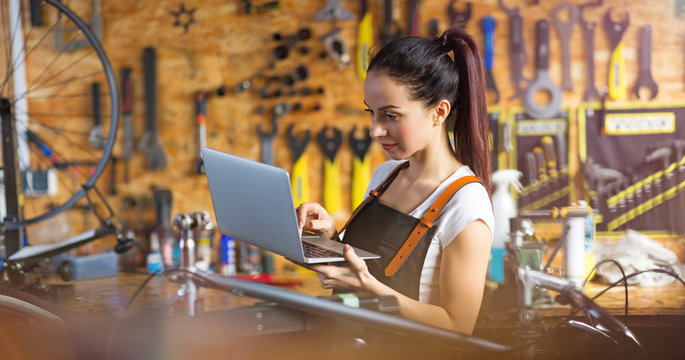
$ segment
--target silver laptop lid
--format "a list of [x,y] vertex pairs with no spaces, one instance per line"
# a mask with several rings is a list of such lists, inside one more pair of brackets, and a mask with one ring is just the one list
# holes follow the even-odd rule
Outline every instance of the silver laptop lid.
[[215,214],[220,232],[236,239],[282,255],[296,261],[305,261],[297,226],[297,221],[288,173],[283,169],[249,160],[204,147],[202,153]]

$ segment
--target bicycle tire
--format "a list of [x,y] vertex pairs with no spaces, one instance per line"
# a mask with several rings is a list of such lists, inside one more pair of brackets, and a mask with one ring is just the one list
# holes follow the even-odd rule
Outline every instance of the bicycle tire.
[[[101,176],[111,157],[116,138],[119,120],[119,98],[115,76],[108,58],[105,52],[96,36],[82,19],[68,7],[57,0],[42,0],[45,5],[49,5],[57,11],[57,19],[53,27],[64,19],[70,20],[80,33],[85,38],[97,57],[101,67],[101,71],[104,76],[108,92],[107,96],[109,105],[109,126],[99,158],[95,162],[94,170],[90,173],[77,190],[73,192],[67,200],[60,200],[61,204],[57,204],[43,212],[38,211],[31,216],[12,222],[7,221],[4,225],[4,230],[16,230],[50,218],[65,210],[72,208],[81,199],[85,196],[88,191],[94,187],[96,182]],[[13,56],[6,60],[13,65],[5,75],[5,83],[12,74],[14,70]],[[16,35],[9,28],[11,41]],[[61,55],[66,50],[62,50],[57,56]],[[6,26],[5,22],[3,14],[3,26]],[[24,54],[27,59],[30,54]],[[24,51],[29,50],[24,47]],[[0,95],[4,97],[5,93]]]
[[51,358],[66,359],[74,358],[75,351],[65,312],[54,304],[33,295],[8,287],[0,286],[0,341],[0,358],[40,359],[47,355]]

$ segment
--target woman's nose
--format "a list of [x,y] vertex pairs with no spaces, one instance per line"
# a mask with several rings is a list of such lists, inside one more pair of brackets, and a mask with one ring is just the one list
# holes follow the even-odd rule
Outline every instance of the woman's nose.
[[370,137],[374,138],[378,138],[385,135],[385,130],[374,121],[369,131],[369,133]]

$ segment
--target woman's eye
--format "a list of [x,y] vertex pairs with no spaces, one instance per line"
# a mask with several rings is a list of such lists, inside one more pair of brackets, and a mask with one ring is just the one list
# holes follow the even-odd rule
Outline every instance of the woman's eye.
[[367,108],[363,110],[369,114],[369,116],[373,116],[373,111],[371,109]]
[[390,120],[394,120],[398,117],[396,115],[388,113],[387,114],[386,112],[385,117]]

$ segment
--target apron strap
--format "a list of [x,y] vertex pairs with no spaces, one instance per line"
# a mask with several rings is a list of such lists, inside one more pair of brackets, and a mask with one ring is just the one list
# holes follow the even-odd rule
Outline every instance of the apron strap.
[[409,165],[409,161],[405,161],[396,167],[375,189],[370,191],[369,195],[353,212],[345,224],[337,234],[336,233],[336,238],[340,241],[339,235],[346,229],[349,224],[356,216],[373,198],[377,198],[386,190],[390,183],[394,180],[401,170],[405,168]]
[[443,208],[456,192],[464,185],[475,182],[482,182],[477,176],[465,176],[456,180],[446,188],[432,205],[416,226],[410,235],[385,269],[385,275],[389,277],[395,274],[407,258],[426,232],[433,226],[433,222],[440,213]]

